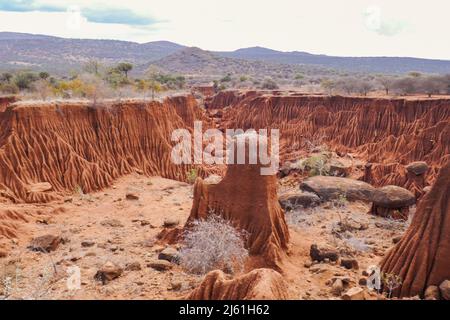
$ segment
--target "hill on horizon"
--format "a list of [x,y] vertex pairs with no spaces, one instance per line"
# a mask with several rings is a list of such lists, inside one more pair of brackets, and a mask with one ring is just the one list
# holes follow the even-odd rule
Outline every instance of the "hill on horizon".
[[168,41],[157,41],[139,44],[141,43],[117,40],[72,39],[43,35],[39,35],[9,32],[0,32],[0,70],[30,69],[35,70],[45,70],[59,74],[67,74],[73,70],[79,70],[84,63],[91,59],[96,59],[107,65],[111,65],[124,61],[132,63],[136,66],[136,72],[142,71],[150,64],[155,64],[169,71],[179,73],[198,73],[219,74],[238,72],[242,74],[249,74],[260,73],[264,75],[279,72],[289,71],[294,72],[315,69],[331,69],[349,72],[359,72],[401,74],[413,71],[443,74],[450,73],[450,60],[442,60],[401,57],[342,57],[313,54],[298,51],[286,52],[260,47],[243,48],[233,51],[217,52],[188,47]]

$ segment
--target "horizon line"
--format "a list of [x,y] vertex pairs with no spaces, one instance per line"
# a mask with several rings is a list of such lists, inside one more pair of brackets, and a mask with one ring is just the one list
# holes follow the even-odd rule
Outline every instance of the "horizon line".
[[390,56],[386,55],[374,56],[362,56],[340,55],[332,55],[324,53],[316,53],[308,51],[301,51],[297,50],[291,51],[286,51],[265,47],[258,45],[251,46],[245,47],[240,47],[236,49],[232,50],[214,50],[206,49],[196,46],[197,45],[192,46],[181,44],[180,43],[165,39],[148,41],[146,42],[139,42],[135,41],[118,39],[108,38],[86,38],[70,37],[58,36],[49,34],[31,33],[11,31],[0,31],[0,34],[4,33],[8,33],[24,35],[39,36],[69,40],[86,40],[109,41],[114,41],[138,44],[140,45],[161,42],[167,42],[187,48],[197,48],[206,51],[214,53],[230,53],[235,52],[239,50],[245,49],[258,48],[274,51],[278,53],[304,53],[312,55],[332,57],[343,58],[405,58],[427,60],[441,61],[450,62],[450,58],[430,58],[402,55],[404,56]]

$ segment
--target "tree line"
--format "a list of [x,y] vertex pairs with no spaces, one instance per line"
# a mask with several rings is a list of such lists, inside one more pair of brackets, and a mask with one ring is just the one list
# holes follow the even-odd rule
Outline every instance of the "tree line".
[[39,98],[43,100],[53,97],[58,97],[67,99],[72,98],[85,98],[90,99],[96,102],[99,98],[120,97],[132,97],[137,96],[144,97],[151,96],[153,100],[156,94],[162,91],[184,89],[186,82],[185,77],[181,75],[166,74],[160,69],[155,66],[150,66],[141,77],[132,78],[131,73],[135,67],[129,62],[121,62],[114,66],[107,67],[96,60],[90,60],[84,64],[80,72],[75,72],[67,77],[57,77],[52,75],[45,71],[39,72],[28,71],[26,70],[13,73],[9,72],[0,73],[0,93],[5,94],[21,94]]
[[387,95],[402,95],[423,94],[430,97],[441,94],[450,94],[450,75],[427,75],[416,72],[412,72],[403,76],[378,75],[361,77],[349,76],[330,79],[325,79],[321,81],[321,87],[329,94],[338,92],[342,92],[347,95],[358,94],[365,96],[374,91],[382,91]]

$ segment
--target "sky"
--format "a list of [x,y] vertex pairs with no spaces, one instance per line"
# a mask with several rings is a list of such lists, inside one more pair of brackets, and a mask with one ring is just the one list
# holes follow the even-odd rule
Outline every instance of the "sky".
[[165,40],[209,50],[229,51],[244,47],[261,46],[283,51],[304,51],[312,53],[342,56],[407,56],[450,60],[450,20],[448,16],[450,9],[450,1],[445,0],[239,0],[33,0],[0,0],[0,31],[8,31],[51,35],[72,38],[114,39],[132,41],[141,43],[160,40]]

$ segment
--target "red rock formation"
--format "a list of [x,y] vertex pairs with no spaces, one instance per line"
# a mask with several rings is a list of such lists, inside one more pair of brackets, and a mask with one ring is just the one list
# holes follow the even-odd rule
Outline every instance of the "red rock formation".
[[450,278],[450,165],[450,161],[440,171],[435,183],[430,191],[423,198],[419,204],[411,225],[401,240],[387,255],[380,264],[383,272],[400,276],[403,282],[400,288],[393,293],[401,297],[423,295],[426,288],[432,285],[438,286],[444,281]]
[[[193,97],[170,98],[163,103],[153,102],[144,103],[134,102],[117,103],[109,107],[92,108],[85,104],[68,103],[43,106],[19,104],[8,107],[0,116],[0,195],[16,202],[43,202],[55,199],[55,193],[29,193],[29,184],[49,182],[57,192],[70,191],[79,186],[87,192],[107,186],[116,178],[137,169],[149,175],[156,174],[169,178],[184,179],[186,168],[171,165],[169,158],[170,133],[175,127],[191,128],[194,120],[202,117]],[[234,107],[224,109],[220,121],[220,128],[279,128],[281,132],[281,155],[283,161],[297,158],[309,141],[324,141],[338,151],[356,153],[374,164],[369,172],[363,179],[377,186],[391,184],[404,186],[420,197],[423,187],[432,183],[440,166],[450,158],[450,101],[445,99],[421,100],[355,98],[316,96],[307,96],[291,93],[278,93],[248,91],[242,92],[224,91],[216,95],[208,104],[208,108]],[[431,166],[426,176],[412,179],[407,174],[403,166],[414,160],[424,160]]]
[[255,91],[242,91],[244,92],[236,91],[229,90],[227,91],[222,91],[211,97],[205,101],[205,106],[209,109],[220,109],[228,107],[231,107],[236,105],[242,101],[250,97],[254,97],[259,95],[259,93]]
[[[281,155],[283,161],[298,158],[307,145],[306,141],[323,141],[339,152],[349,152],[357,154],[371,162],[378,168],[371,174],[372,180],[365,180],[376,186],[392,184],[408,187],[414,193],[423,186],[409,182],[403,167],[412,161],[426,161],[430,167],[425,183],[431,185],[439,168],[450,156],[450,100],[446,99],[416,100],[360,98],[335,96],[271,95],[260,95],[239,96],[238,103],[232,108],[224,109],[222,120],[222,128],[279,128],[281,133]],[[211,108],[220,107],[229,104],[222,102],[226,98],[218,98],[217,107],[212,100]]]
[[262,257],[264,266],[277,268],[280,261],[287,248],[289,234],[283,211],[279,204],[277,194],[277,180],[275,176],[264,176],[260,174],[260,165],[230,165],[223,180],[217,184],[206,184],[200,178],[196,182],[194,188],[194,198],[192,210],[185,227],[189,227],[189,223],[194,220],[204,219],[212,212],[220,215],[225,219],[231,221],[238,229],[247,231],[249,235],[247,241],[247,245],[250,255]]
[[85,193],[100,189],[111,184],[114,179],[137,170],[147,175],[159,175],[167,178],[185,180],[187,166],[175,166],[170,159],[172,145],[171,138],[172,131],[177,128],[192,128],[194,119],[201,119],[201,112],[192,96],[166,99],[163,103],[155,102],[122,102],[109,105],[93,107],[86,103],[54,103],[43,105],[21,103],[8,107],[6,111],[0,114],[0,195],[15,202],[49,202],[57,197],[55,193],[30,191],[30,185],[41,182],[49,182],[58,193],[72,191],[79,186]]
[[218,270],[210,272],[205,278],[200,285],[189,294],[185,299],[192,300],[278,300],[287,299],[287,286],[281,275],[277,272],[271,269],[255,269],[255,270],[231,280],[227,280],[223,272]]

